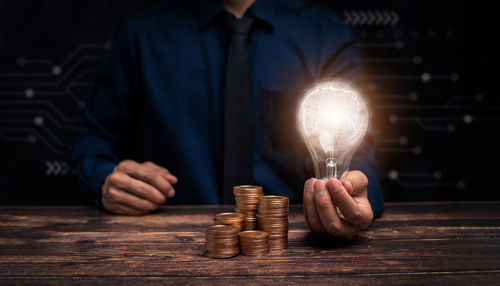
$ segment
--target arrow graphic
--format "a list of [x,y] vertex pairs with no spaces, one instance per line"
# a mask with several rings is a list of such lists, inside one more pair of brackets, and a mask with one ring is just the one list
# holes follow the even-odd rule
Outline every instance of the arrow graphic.
[[394,11],[344,11],[343,15],[345,19],[345,24],[353,26],[395,26],[399,22],[400,18],[398,14]]
[[46,176],[62,176],[67,174],[69,170],[69,166],[68,165],[65,161],[60,161],[54,160],[52,161],[49,160],[45,161],[46,168],[45,173]]
[[46,161],[47,171],[46,169],[45,175],[51,175],[51,174],[53,170],[53,166],[51,162],[50,161]]
[[383,25],[388,25],[391,21],[391,15],[387,12],[384,11],[383,14],[385,18],[384,23],[383,21]]
[[367,11],[368,20],[367,25],[372,25],[374,23],[375,19],[374,13],[373,13],[369,11],[368,13]]
[[399,21],[399,15],[398,15],[393,11],[392,10],[391,14],[393,17],[393,21],[391,23],[392,26],[396,25]]
[[375,25],[379,26],[383,21],[384,18],[383,17],[381,13],[377,11],[376,10],[375,14],[377,18],[377,20],[375,24]]
[[344,14],[344,16],[346,20],[345,19],[346,24],[349,24],[347,25],[351,24],[352,19],[349,12],[345,11]]
[[359,12],[361,19],[360,23],[358,24],[363,25],[366,23],[367,19],[367,17],[364,12]]

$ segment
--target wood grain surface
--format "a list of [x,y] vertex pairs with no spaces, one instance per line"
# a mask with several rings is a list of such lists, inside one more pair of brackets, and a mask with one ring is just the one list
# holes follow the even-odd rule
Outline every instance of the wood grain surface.
[[488,285],[500,285],[500,202],[456,202],[452,203],[389,203],[383,216],[352,241],[347,242],[312,234],[305,225],[301,206],[292,206],[290,212],[289,249],[260,257],[239,256],[221,260],[203,257],[206,227],[212,225],[215,213],[232,210],[232,206],[166,206],[154,213],[137,217],[112,215],[92,207],[80,206],[0,206],[0,285],[30,285],[91,284],[124,285],[178,284],[221,284],[225,285],[246,284],[292,284],[387,285],[391,284]]

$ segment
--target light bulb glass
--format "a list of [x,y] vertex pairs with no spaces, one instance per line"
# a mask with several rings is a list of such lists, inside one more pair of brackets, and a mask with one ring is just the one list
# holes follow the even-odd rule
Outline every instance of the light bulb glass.
[[307,92],[298,107],[297,126],[307,146],[313,161],[316,179],[327,180],[333,178],[344,180],[347,174],[351,160],[367,130],[369,122],[369,114],[367,106],[363,98],[352,86],[345,82],[334,80],[317,84]]

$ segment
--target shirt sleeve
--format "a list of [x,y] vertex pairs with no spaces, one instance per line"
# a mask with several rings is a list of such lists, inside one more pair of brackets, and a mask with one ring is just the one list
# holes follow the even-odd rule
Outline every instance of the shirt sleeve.
[[131,114],[129,108],[131,104],[134,83],[129,79],[133,73],[134,53],[133,36],[129,29],[125,26],[117,38],[111,50],[105,57],[102,64],[97,73],[95,89],[85,101],[85,116],[82,123],[74,127],[69,147],[72,174],[75,178],[77,188],[96,203],[100,205],[101,186],[104,180],[112,171],[120,160],[116,152],[115,146],[127,136],[126,129],[129,124]]
[[[361,62],[357,42],[348,27],[343,23],[332,17],[323,28],[324,34],[321,38],[324,39],[321,47],[329,49],[323,53],[326,56],[322,60],[323,64],[321,68],[321,73],[320,78],[340,78],[350,82],[356,87],[359,83],[359,76],[361,69]],[[374,217],[380,217],[384,210],[384,202],[382,189],[380,185],[378,165],[374,155],[374,143],[370,127],[366,136],[353,157],[350,167],[351,170],[361,170],[367,177],[369,182],[368,187],[368,197],[373,211]],[[337,31],[332,33],[335,29],[334,27],[339,27]]]

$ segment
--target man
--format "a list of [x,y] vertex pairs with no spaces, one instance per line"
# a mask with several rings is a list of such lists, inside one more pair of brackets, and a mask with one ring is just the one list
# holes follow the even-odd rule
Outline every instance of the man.
[[[170,3],[145,13],[128,22],[118,37],[112,50],[105,59],[98,75],[96,89],[87,101],[85,123],[75,128],[71,149],[73,166],[78,185],[108,211],[120,214],[140,215],[155,210],[163,203],[206,204],[232,203],[231,185],[260,184],[266,193],[289,196],[292,202],[300,201],[301,189],[312,165],[295,127],[296,105],[304,90],[316,81],[331,77],[355,81],[359,71],[359,58],[354,39],[346,26],[326,11],[302,2],[288,1],[220,0]],[[346,182],[309,179],[303,187],[304,217],[312,230],[344,238],[351,238],[370,224],[374,216],[379,216],[384,208],[370,136],[366,138],[353,159],[351,167],[359,171],[350,172]]]

